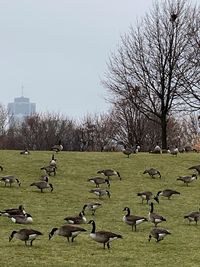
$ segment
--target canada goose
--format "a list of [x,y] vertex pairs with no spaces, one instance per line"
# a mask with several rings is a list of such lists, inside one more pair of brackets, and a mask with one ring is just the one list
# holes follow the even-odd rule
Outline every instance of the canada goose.
[[63,150],[63,147],[61,143],[61,141],[60,139],[58,145],[51,146],[53,147],[51,149],[56,152],[59,152]]
[[93,213],[91,214],[94,215],[95,215],[96,209],[98,209],[101,205],[101,204],[97,202],[93,202],[91,203],[86,204],[83,206],[83,210],[84,212],[86,208]]
[[131,225],[132,229],[133,232],[133,225],[135,228],[135,232],[136,230],[136,226],[146,221],[148,221],[147,218],[140,216],[130,215],[130,208],[126,207],[122,210],[127,212],[128,213],[124,216],[123,217],[123,221],[129,225]]
[[2,211],[0,211],[0,216],[4,216],[8,217],[18,215],[25,215],[26,213],[24,208],[23,205],[21,205],[17,208],[14,208],[6,209]]
[[170,199],[172,195],[177,194],[181,195],[180,194],[180,192],[174,190],[168,189],[166,189],[162,191],[158,191],[157,196],[157,197],[161,196],[168,197],[166,198]]
[[190,166],[192,167],[188,168],[189,170],[193,169],[196,170],[199,175],[200,175],[200,165],[195,165],[197,166]]
[[153,197],[153,193],[149,191],[147,191],[143,192],[137,193],[137,196],[140,196],[142,199],[142,203],[143,205],[143,201],[146,200],[147,201],[147,205],[151,199],[154,199],[158,204],[159,202],[159,200],[157,196]]
[[158,146],[158,141],[157,144],[152,152],[156,154],[158,153],[158,154],[162,153],[162,151],[159,145]]
[[92,189],[88,192],[93,193],[99,196],[99,198],[100,198],[105,195],[107,195],[110,199],[110,192],[107,190],[105,190],[98,188],[94,189]]
[[0,164],[0,170],[3,171],[3,168]]
[[71,242],[73,242],[76,236],[78,236],[81,232],[85,232],[86,231],[85,229],[80,227],[76,225],[69,224],[65,224],[67,225],[64,225],[58,228],[53,228],[49,234],[49,240],[56,234],[60,236],[66,237],[69,243],[70,241],[69,237],[70,238],[71,236]]
[[68,222],[66,223],[73,224],[83,224],[87,222],[84,212],[83,210],[82,212],[80,212],[78,216],[68,216],[63,219],[66,221]]
[[163,222],[161,221],[166,221],[166,219],[162,216],[153,212],[154,210],[154,205],[151,201],[150,207],[150,211],[148,217],[149,221],[153,223],[154,223],[155,227],[157,227],[157,224]]
[[12,215],[8,217],[10,218],[12,222],[19,224],[31,224],[33,221],[33,219],[31,215],[27,213],[28,214],[20,215]]
[[25,155],[29,155],[30,153],[31,152],[27,150],[29,149],[26,149],[22,151],[21,150],[20,154]]
[[176,179],[184,182],[184,185],[185,183],[188,187],[189,183],[193,182],[196,178],[197,180],[197,175],[196,174],[192,174],[192,176],[178,176],[180,177]]
[[129,158],[129,157],[133,152],[133,148],[124,148],[122,152],[123,152],[123,154],[127,155],[127,158]]
[[1,181],[5,183],[5,185],[6,187],[8,183],[10,186],[10,188],[12,184],[16,182],[17,182],[19,187],[20,187],[21,183],[20,182],[16,177],[11,175],[6,175],[8,176],[3,176],[1,179]]
[[195,211],[190,213],[189,214],[184,216],[185,219],[186,217],[189,221],[189,225],[192,221],[194,221],[196,222],[196,226],[199,219],[200,221],[200,208],[199,211]]
[[37,181],[39,182],[35,182],[30,185],[31,186],[35,186],[42,191],[40,192],[43,193],[43,189],[50,188],[51,188],[51,193],[53,190],[53,185],[52,184],[45,181]]
[[159,178],[161,178],[161,174],[157,169],[151,168],[150,169],[146,169],[143,173],[144,174],[148,173],[151,177],[152,178],[154,178],[155,175],[159,175]]
[[153,228],[150,233],[149,236],[149,237],[148,241],[150,242],[152,237],[156,239],[156,242],[158,242],[164,239],[165,236],[171,234],[168,230],[161,228]]
[[102,174],[105,175],[109,180],[110,176],[118,176],[120,179],[121,181],[121,177],[119,172],[114,170],[108,169],[104,169],[106,170],[101,170],[97,171],[98,174]]
[[56,167],[57,163],[57,159],[56,159],[54,154],[52,154],[52,158],[49,164],[50,164],[50,166]]
[[30,241],[30,245],[31,247],[33,242],[38,236],[43,235],[42,233],[36,230],[30,229],[21,229],[17,231],[13,231],[10,236],[9,239],[9,243],[14,237],[20,240],[25,242],[25,245],[27,245],[27,242]]
[[107,178],[105,179],[101,177],[96,177],[88,179],[89,182],[95,183],[96,187],[99,187],[100,184],[107,183],[108,187],[110,187],[110,183],[108,179]]
[[180,153],[184,153],[185,152],[185,148],[181,147],[180,146],[179,151]]
[[56,175],[56,171],[57,167],[55,166],[54,166],[48,165],[50,166],[41,167],[41,170],[45,170],[45,173],[50,176],[53,172],[54,177]]
[[179,151],[178,147],[176,145],[176,148],[171,151],[170,154],[176,156],[178,155]]
[[102,243],[103,243],[103,247],[105,250],[105,246],[106,244],[108,249],[110,248],[110,244],[109,243],[114,240],[119,238],[123,238],[122,237],[120,234],[116,234],[108,231],[97,231],[97,232],[95,231],[96,229],[95,221],[94,220],[90,220],[88,223],[88,224],[92,224],[92,230],[90,234],[90,237],[97,242]]

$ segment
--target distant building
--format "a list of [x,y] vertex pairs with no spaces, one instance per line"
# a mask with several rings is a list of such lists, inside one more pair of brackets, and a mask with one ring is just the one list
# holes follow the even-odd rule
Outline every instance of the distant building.
[[8,112],[10,125],[13,122],[21,122],[28,116],[30,116],[36,113],[36,104],[34,103],[30,103],[30,99],[23,96],[19,97],[14,98],[14,102],[12,103],[8,103]]

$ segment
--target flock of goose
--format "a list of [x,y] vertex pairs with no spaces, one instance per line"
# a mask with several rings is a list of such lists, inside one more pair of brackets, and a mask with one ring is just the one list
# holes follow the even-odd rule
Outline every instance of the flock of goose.
[[[123,235],[103,230],[99,231],[96,231],[96,227],[95,220],[90,220],[87,222],[85,215],[86,210],[90,211],[94,216],[96,211],[101,205],[101,203],[95,202],[84,204],[82,211],[76,216],[68,216],[63,219],[67,222],[58,228],[53,228],[49,234],[49,240],[55,235],[66,237],[69,242],[73,242],[76,237],[81,233],[87,231],[79,225],[88,223],[92,225],[92,229],[90,235],[91,238],[97,242],[103,244],[103,248],[110,248],[110,242],[117,239],[121,239]],[[166,236],[171,234],[167,229],[159,228],[158,225],[167,219],[163,216],[154,212],[154,204],[155,202],[159,203],[159,199],[161,196],[169,199],[174,195],[180,195],[180,192],[170,189],[166,189],[158,192],[155,196],[151,191],[139,192],[136,195],[142,198],[142,204],[145,200],[149,207],[149,213],[147,217],[134,215],[131,212],[129,207],[124,207],[123,211],[125,212],[123,219],[124,223],[132,227],[130,229],[137,231],[137,227],[144,222],[151,222],[155,227],[149,232],[149,241],[153,238],[158,242],[164,239]],[[112,196],[109,190],[110,186],[110,176],[117,176],[121,180],[121,176],[118,171],[109,169],[97,171],[97,174],[103,174],[106,178],[98,176],[88,179],[88,182],[92,183],[96,186],[88,192],[96,194],[100,199],[105,196],[109,198]],[[29,186],[36,186],[42,193],[44,189],[50,189],[51,193],[53,190],[53,185],[49,181],[49,175],[56,175],[57,161],[54,154],[53,154],[49,165],[41,168],[41,169],[46,171],[45,175],[42,175],[40,181],[33,182]],[[23,204],[17,208],[13,208],[0,211],[0,216],[8,217],[13,222],[19,224],[31,224],[33,220],[32,216],[24,210]],[[26,246],[29,243],[31,247],[33,242],[37,237],[42,235],[41,231],[27,228],[23,228],[17,231],[14,231],[10,234],[9,241],[15,238],[25,242]],[[16,182],[20,187],[21,183],[15,176],[7,175],[5,176],[1,176],[1,182],[5,182],[5,186],[9,185],[10,187]],[[193,221],[197,224],[198,220],[200,220],[200,210],[191,212],[183,217],[188,219],[189,223]],[[184,182],[187,186],[198,178],[196,173],[191,175],[178,177],[177,180]],[[161,174],[159,170],[152,168],[144,170],[143,174],[148,174],[153,180],[157,177],[161,178]],[[196,170],[199,175],[200,173],[200,165],[189,167],[192,170]],[[107,186],[107,190],[100,187],[103,185]],[[2,172],[4,167],[0,166]],[[29,153],[24,154],[28,155]]]
[[[121,234],[117,234],[107,231],[96,231],[96,225],[94,220],[87,221],[85,217],[85,213],[86,209],[92,213],[94,216],[96,211],[101,205],[101,203],[96,202],[92,202],[84,205],[82,211],[76,216],[68,216],[65,218],[66,224],[58,228],[53,228],[49,234],[49,240],[56,234],[67,238],[67,240],[73,242],[76,237],[82,232],[87,231],[79,225],[87,223],[92,225],[92,230],[89,236],[97,242],[102,243],[104,247],[110,248],[110,242],[118,238],[122,238]],[[40,180],[32,183],[31,182],[30,186],[34,186],[39,189],[42,194],[44,189],[50,189],[51,193],[54,190],[53,185],[49,181],[49,177],[52,175],[56,176],[57,164],[57,160],[53,153],[50,161],[48,166],[43,167],[40,169],[45,171],[45,175],[41,175]],[[103,184],[107,184],[108,188],[110,187],[110,177],[114,175],[118,176],[121,181],[121,177],[119,172],[107,169],[98,171],[97,174],[102,174],[107,178],[99,177],[94,177],[88,180],[96,185],[95,189],[89,191],[95,194],[100,198],[106,195],[110,198],[110,191],[98,187]],[[20,204],[18,208],[3,209],[5,210],[0,211],[0,216],[7,217],[14,223],[27,225],[32,223],[33,219],[31,215],[25,211],[24,206]],[[43,235],[40,231],[28,228],[23,228],[17,231],[13,230],[9,237],[9,242],[14,238],[24,241],[26,245],[32,246],[34,240],[39,236]],[[1,176],[0,182],[4,182],[4,187],[8,186],[12,187],[13,183],[17,183],[20,188],[21,184],[19,179],[12,175]],[[62,149],[60,144],[51,148],[55,152],[61,151]],[[19,154],[28,155],[31,153],[26,149]],[[4,167],[0,166],[2,172]]]

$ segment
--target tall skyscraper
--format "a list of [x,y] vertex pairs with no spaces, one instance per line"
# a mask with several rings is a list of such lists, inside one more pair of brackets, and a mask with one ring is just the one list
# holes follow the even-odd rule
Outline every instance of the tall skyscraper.
[[9,119],[10,123],[15,122],[21,122],[28,116],[30,116],[36,113],[36,105],[35,103],[31,103],[29,99],[23,96],[19,97],[14,98],[14,102],[12,103],[8,103],[8,111]]

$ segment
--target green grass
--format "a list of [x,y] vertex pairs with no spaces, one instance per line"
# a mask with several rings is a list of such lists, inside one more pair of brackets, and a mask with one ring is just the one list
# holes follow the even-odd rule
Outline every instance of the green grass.
[[[0,217],[0,266],[15,266],[19,267],[32,266],[105,266],[113,267],[122,266],[199,266],[200,257],[199,250],[199,244],[200,225],[188,225],[188,221],[183,219],[184,215],[199,208],[200,201],[199,196],[199,183],[198,179],[187,187],[180,181],[175,180],[180,175],[192,174],[187,168],[200,162],[198,153],[179,154],[176,158],[170,155],[155,155],[144,153],[131,155],[129,159],[121,153],[63,152],[55,155],[58,160],[57,176],[49,178],[54,186],[52,194],[48,189],[43,194],[34,187],[30,187],[30,183],[38,180],[42,172],[39,168],[48,164],[51,158],[51,152],[32,152],[29,156],[19,155],[19,151],[8,151],[2,150],[0,154],[0,163],[4,168],[0,175],[14,174],[21,182],[20,188],[15,184],[10,188],[0,184],[0,210],[16,207],[20,204],[24,204],[26,209],[33,217],[34,222],[30,227],[42,232],[43,236],[34,241],[32,247],[26,247],[22,241],[15,239],[8,243],[8,239],[11,232],[28,226],[13,224],[8,218]],[[102,245],[90,239],[89,235],[92,225],[82,225],[87,231],[76,238],[74,243],[68,243],[66,239],[55,235],[49,242],[48,235],[52,227],[58,227],[64,224],[64,216],[79,214],[84,204],[92,201],[98,201],[102,203],[102,207],[98,209],[95,216],[86,213],[87,220],[95,218],[97,229],[109,230],[123,235],[123,239],[112,241],[110,250],[104,250]],[[130,207],[132,214],[147,216],[149,209],[147,204],[141,204],[141,200],[135,193],[146,190],[156,192],[167,188],[174,189],[181,192],[181,195],[174,195],[171,200],[160,198],[160,204],[155,206],[155,211],[167,218],[167,222],[163,222],[160,226],[169,230],[172,234],[157,244],[154,239],[149,244],[148,236],[153,225],[149,222],[139,225],[137,232],[132,232],[130,227],[121,220],[124,214],[122,210],[126,206]],[[118,170],[122,177],[121,181],[116,177],[111,178],[111,198],[104,197],[101,201],[88,191],[95,186],[86,180],[96,175],[97,169],[110,168]],[[162,178],[151,179],[147,174],[143,176],[143,170],[150,167],[154,167],[160,170]]]

